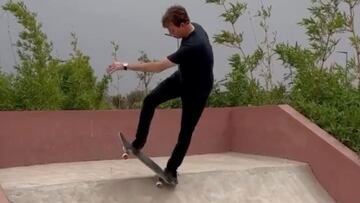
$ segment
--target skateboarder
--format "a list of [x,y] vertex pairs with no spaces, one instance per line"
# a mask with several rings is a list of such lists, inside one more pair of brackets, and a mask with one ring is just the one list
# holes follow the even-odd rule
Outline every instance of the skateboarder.
[[108,67],[107,72],[111,74],[116,71],[121,70],[127,70],[149,72],[160,72],[171,67],[178,65],[178,69],[170,76],[163,81],[151,92],[145,97],[141,111],[135,140],[131,143],[136,150],[141,150],[145,145],[151,121],[153,117],[155,109],[158,105],[169,100],[180,97],[182,102],[182,110],[181,127],[176,145],[169,160],[165,169],[165,174],[177,181],[177,169],[181,164],[185,156],[191,141],[192,134],[205,107],[209,95],[213,86],[213,51],[207,33],[199,24],[191,22],[189,17],[184,7],[177,5],[169,7],[162,18],[162,25],[169,31],[169,35],[182,40],[179,49],[165,58],[156,62],[140,63],[133,63],[129,64],[124,62],[115,61]]

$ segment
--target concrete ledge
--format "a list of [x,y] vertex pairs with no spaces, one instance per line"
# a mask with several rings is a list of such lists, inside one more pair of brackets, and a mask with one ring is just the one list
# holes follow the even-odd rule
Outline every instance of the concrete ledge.
[[[42,203],[63,202],[78,202],[95,203],[104,202],[109,203],[128,202],[135,203],[154,202],[158,203],[165,202],[177,202],[181,203],[194,202],[257,202],[268,203],[272,202],[283,203],[288,203],[291,198],[291,203],[335,203],[314,177],[308,165],[303,163],[284,159],[235,153],[222,153],[218,154],[196,155],[187,157],[179,172],[179,184],[175,190],[159,189],[155,187],[156,179],[152,171],[140,164],[138,160],[113,160],[78,162],[41,165],[0,169],[0,181],[10,200],[15,203],[28,202]],[[165,166],[168,157],[158,157],[154,159],[159,165]]]

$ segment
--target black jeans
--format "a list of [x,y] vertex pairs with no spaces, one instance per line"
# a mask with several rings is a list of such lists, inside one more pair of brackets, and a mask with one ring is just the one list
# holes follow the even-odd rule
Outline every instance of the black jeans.
[[185,156],[191,141],[192,134],[197,124],[206,104],[209,94],[211,90],[206,90],[200,94],[195,95],[193,94],[186,94],[186,92],[182,90],[180,77],[177,71],[158,85],[144,100],[137,129],[136,138],[132,144],[135,148],[140,149],[144,147],[148,135],[150,124],[154,114],[156,107],[162,103],[175,98],[180,97],[182,102],[182,108],[181,127],[177,143],[167,164],[166,170],[176,172],[177,169],[181,164]]

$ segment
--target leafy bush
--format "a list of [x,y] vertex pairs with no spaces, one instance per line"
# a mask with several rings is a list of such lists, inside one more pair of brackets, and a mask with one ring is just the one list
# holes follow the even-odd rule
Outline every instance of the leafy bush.
[[[13,81],[11,86],[15,96],[8,98],[16,105],[5,105],[1,108],[9,110],[14,108],[18,110],[47,110],[70,109],[87,109],[108,108],[105,99],[109,77],[104,76],[102,80],[97,83],[92,69],[89,63],[89,57],[85,56],[77,47],[77,39],[74,33],[72,35],[74,39],[71,43],[74,51],[70,59],[66,61],[62,61],[51,56],[52,48],[52,43],[48,42],[46,35],[41,30],[41,24],[36,21],[36,14],[29,11],[23,2],[18,2],[8,1],[3,7],[3,9],[12,13],[24,28],[20,33],[17,45],[20,62],[17,66]],[[4,86],[1,86],[5,93],[9,88],[5,80],[3,80]]]

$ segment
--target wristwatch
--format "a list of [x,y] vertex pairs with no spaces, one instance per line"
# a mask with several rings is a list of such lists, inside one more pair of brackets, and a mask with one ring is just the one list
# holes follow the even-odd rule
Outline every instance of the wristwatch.
[[125,71],[126,70],[128,69],[128,63],[124,63],[122,64]]

